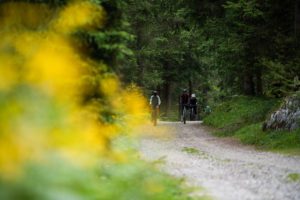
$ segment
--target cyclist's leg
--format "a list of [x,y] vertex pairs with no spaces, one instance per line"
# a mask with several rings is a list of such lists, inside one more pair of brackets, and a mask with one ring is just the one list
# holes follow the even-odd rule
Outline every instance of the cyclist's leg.
[[183,105],[182,117],[182,121],[185,125],[185,119],[186,121],[185,116],[185,107]]
[[156,114],[157,116],[156,109],[155,107],[154,107],[152,107],[152,122],[155,127],[156,123],[156,116],[157,118]]
[[153,106],[151,110],[152,111],[151,114],[151,121],[154,122],[155,118],[155,108]]
[[196,107],[197,106],[193,105],[193,114],[192,112],[193,116],[193,120],[196,120]]
[[180,120],[180,104],[178,104],[178,111],[177,109],[178,116],[178,120]]
[[156,125],[157,115],[157,111],[155,107],[154,109],[154,118],[153,123],[155,127]]
[[194,110],[195,116],[195,120],[198,120],[197,109],[197,105],[195,105]]
[[183,116],[184,112],[183,114],[184,110],[184,107],[181,103],[180,110],[180,117],[182,122],[183,120]]

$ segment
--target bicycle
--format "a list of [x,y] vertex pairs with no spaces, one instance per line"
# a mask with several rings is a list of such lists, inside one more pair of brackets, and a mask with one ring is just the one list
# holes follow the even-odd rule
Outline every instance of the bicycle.
[[190,120],[192,121],[196,120],[196,117],[195,106],[190,106]]
[[185,125],[186,123],[187,118],[188,110],[189,105],[188,104],[184,104],[183,106],[181,118],[181,122],[182,120]]
[[152,121],[154,126],[158,125],[157,124],[158,112],[158,108],[157,107],[153,107],[152,110]]

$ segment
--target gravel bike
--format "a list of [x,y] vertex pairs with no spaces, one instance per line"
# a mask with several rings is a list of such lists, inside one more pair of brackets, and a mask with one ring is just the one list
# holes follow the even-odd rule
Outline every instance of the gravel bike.
[[189,106],[188,104],[184,104],[182,110],[181,116],[181,120],[185,125],[186,123],[187,118],[188,114],[188,110]]
[[153,107],[152,110],[152,121],[154,126],[158,125],[157,124],[158,112],[158,108],[157,107]]
[[196,107],[191,105],[190,108],[190,120],[192,121],[196,120],[196,109],[195,111]]

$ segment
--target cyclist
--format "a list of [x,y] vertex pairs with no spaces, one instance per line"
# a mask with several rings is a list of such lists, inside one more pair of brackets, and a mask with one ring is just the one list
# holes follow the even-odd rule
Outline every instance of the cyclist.
[[161,103],[161,101],[159,95],[158,96],[157,91],[153,91],[151,96],[150,99],[150,104],[152,108],[152,120],[154,124],[155,126],[156,124],[156,122],[158,114],[158,110]]
[[191,97],[190,102],[190,106],[194,108],[195,108],[195,114],[197,114],[197,99],[195,94],[192,94]]
[[197,114],[197,99],[195,94],[192,94],[190,100],[190,108],[193,108],[194,112],[193,114],[195,115],[190,117],[192,118],[195,118]]
[[180,113],[181,115],[185,106],[187,110],[188,109],[189,101],[189,95],[187,91],[187,89],[184,89],[182,94],[180,96],[180,101],[179,99],[180,103],[179,101],[180,109]]

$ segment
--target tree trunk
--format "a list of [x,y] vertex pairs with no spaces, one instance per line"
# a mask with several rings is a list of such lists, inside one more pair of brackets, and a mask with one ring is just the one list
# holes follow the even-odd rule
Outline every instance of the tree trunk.
[[144,81],[143,83],[145,70],[144,65],[142,59],[140,55],[137,56],[137,61],[138,71],[137,69],[138,73],[138,81],[137,79],[139,86],[143,87],[144,85]]
[[164,99],[164,112],[166,116],[168,116],[170,112],[171,104],[171,85],[172,79],[169,73],[169,70],[171,70],[171,67],[169,62],[168,61],[164,61],[164,73],[163,77],[164,81],[163,87]]
[[140,52],[143,47],[143,38],[142,25],[139,25],[139,22],[138,24],[135,29],[136,29],[136,33],[137,37],[136,42],[136,48],[138,52],[137,55],[137,68],[138,66],[137,72],[138,80],[137,80],[139,85],[142,87],[144,86],[143,82],[144,78],[145,69],[142,56]]
[[171,102],[171,92],[170,94],[171,88],[171,82],[168,80],[167,79],[164,85],[164,89],[163,90],[164,96],[163,100],[165,101],[164,106],[165,104],[164,109],[165,115],[168,116],[170,112]]
[[189,79],[189,84],[188,82],[189,88],[189,96],[190,94],[190,97],[193,92],[193,88],[192,81],[193,80]]
[[255,87],[256,89],[256,95],[261,96],[263,93],[262,78],[262,69],[260,68],[258,68],[256,72],[256,85],[255,83],[256,87]]
[[255,85],[253,80],[253,76],[251,72],[250,74],[249,71],[246,71],[245,75],[244,73],[243,86],[243,93],[246,95],[254,96],[255,94]]
[[295,7],[294,20],[294,24],[295,38],[298,39],[300,34],[300,0],[295,0]]

